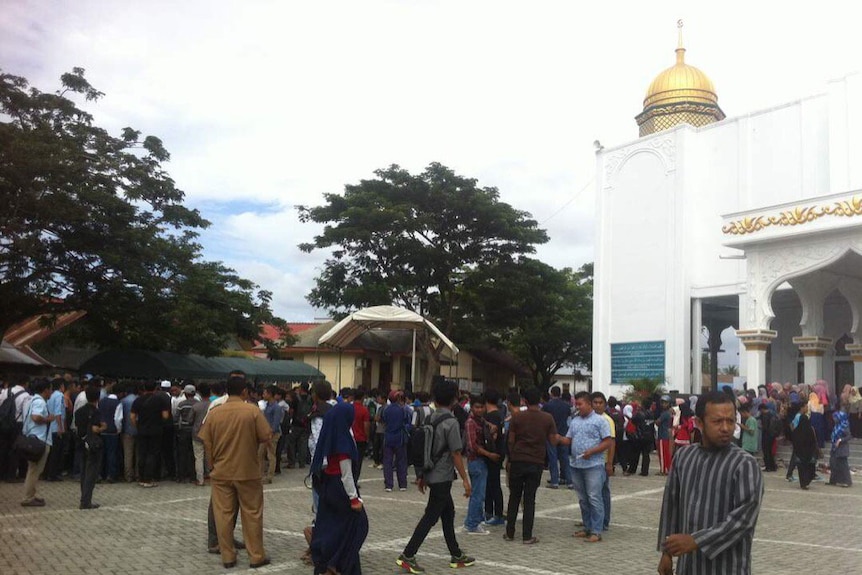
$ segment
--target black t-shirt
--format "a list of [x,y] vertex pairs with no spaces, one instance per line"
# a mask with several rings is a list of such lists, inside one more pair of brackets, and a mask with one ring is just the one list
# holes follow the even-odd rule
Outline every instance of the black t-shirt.
[[92,426],[99,426],[101,423],[99,412],[97,408],[91,404],[87,403],[76,411],[74,415],[78,436],[83,439],[87,435],[92,433]]
[[504,435],[504,420],[502,412],[498,409],[498,410],[486,412],[485,417],[485,421],[493,425],[497,428],[497,435],[495,448],[495,452],[504,456],[506,452],[506,439]]
[[164,425],[161,412],[166,411],[170,412],[170,401],[168,397],[161,393],[154,393],[140,396],[132,403],[131,412],[137,415],[137,427],[138,435],[145,436],[161,435]]

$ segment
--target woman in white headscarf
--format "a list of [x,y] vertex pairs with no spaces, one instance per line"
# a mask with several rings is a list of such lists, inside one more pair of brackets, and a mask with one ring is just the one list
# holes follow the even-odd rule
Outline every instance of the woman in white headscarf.
[[639,444],[637,428],[634,422],[635,407],[632,403],[628,403],[623,408],[624,427],[623,440],[621,444],[620,459],[624,476],[630,476],[636,471],[639,458],[640,444]]

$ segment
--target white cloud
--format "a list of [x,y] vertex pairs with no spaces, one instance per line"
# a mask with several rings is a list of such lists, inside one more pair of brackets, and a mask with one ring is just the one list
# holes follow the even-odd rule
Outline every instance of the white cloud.
[[[0,45],[4,71],[24,75],[41,90],[53,90],[61,73],[79,65],[106,97],[91,108],[99,123],[115,131],[127,125],[162,137],[173,158],[168,168],[189,201],[225,228],[204,234],[207,256],[229,262],[276,295],[278,312],[290,318],[315,314],[299,297],[307,293],[322,256],[301,254],[294,246],[313,237],[313,229],[296,221],[293,204],[320,204],[323,192],[335,193],[393,162],[416,172],[436,160],[501,191],[502,200],[529,212],[550,231],[552,241],[537,252],[548,264],[576,267],[592,258],[594,188],[575,196],[594,175],[594,139],[610,147],[636,138],[635,116],[651,79],[674,61],[677,18],[685,18],[686,60],[707,72],[715,83],[723,110],[732,117],[823,90],[827,80],[862,68],[862,41],[849,1],[795,9],[785,2],[725,2],[718,11],[712,4],[619,2],[396,1],[384,0],[309,2],[252,1],[112,2],[81,0],[71,3],[6,0],[0,16]],[[241,205],[239,213],[225,219],[213,202]]]

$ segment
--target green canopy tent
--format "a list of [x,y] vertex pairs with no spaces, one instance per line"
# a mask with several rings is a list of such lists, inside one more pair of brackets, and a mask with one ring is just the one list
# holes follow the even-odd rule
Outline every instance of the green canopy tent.
[[213,380],[225,379],[231,371],[242,370],[250,380],[257,382],[283,382],[292,383],[325,379],[324,374],[310,365],[300,361],[274,361],[227,357],[218,357],[208,358],[197,355],[185,355],[167,352],[156,352],[140,350],[110,350],[99,353],[83,363],[80,368],[82,372],[111,377],[145,379],[190,379]]

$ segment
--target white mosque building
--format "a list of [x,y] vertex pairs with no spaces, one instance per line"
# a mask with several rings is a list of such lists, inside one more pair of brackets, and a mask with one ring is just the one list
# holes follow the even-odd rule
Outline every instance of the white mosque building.
[[[639,139],[597,151],[597,195],[593,372],[594,389],[616,394],[631,378],[662,377],[668,389],[696,394],[717,383],[716,368],[722,330],[739,338],[739,376],[751,388],[772,381],[799,383],[825,379],[833,390],[848,383],[862,386],[862,147],[862,75],[852,75],[829,82],[821,93],[750,114],[725,119],[713,84],[703,72],[686,63],[681,33],[675,65],[660,73],[648,88],[642,113],[637,116]],[[708,332],[712,374],[702,375],[702,334]]]

